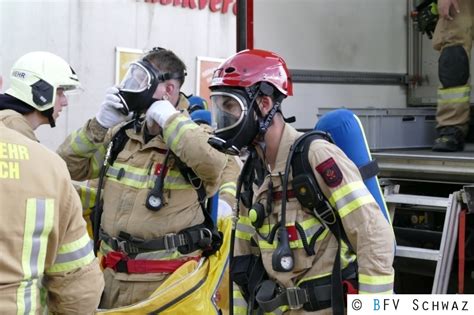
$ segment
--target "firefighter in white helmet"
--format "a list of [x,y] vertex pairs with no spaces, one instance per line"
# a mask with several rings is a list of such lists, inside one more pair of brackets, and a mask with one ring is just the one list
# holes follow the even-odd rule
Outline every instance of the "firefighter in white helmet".
[[3,314],[43,313],[45,305],[51,313],[72,314],[92,314],[98,305],[104,282],[97,260],[93,254],[91,242],[81,215],[81,203],[73,187],[65,163],[57,155],[38,143],[33,130],[43,124],[54,125],[61,108],[68,104],[64,93],[79,88],[78,78],[68,63],[56,55],[46,52],[31,52],[20,58],[13,67],[11,73],[11,87],[4,94],[0,94],[0,197],[2,205],[0,209],[0,251],[3,257],[0,261],[0,303]]

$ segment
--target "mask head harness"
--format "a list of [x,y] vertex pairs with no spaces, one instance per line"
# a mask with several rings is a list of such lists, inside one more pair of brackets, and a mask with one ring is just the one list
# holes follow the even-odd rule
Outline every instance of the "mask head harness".
[[[210,86],[213,116],[216,131],[209,141],[213,147],[223,152],[234,155],[238,154],[242,148],[251,144],[258,135],[263,135],[271,124],[274,116],[280,109],[281,100],[292,93],[292,85],[289,71],[284,60],[273,52],[255,49],[241,51],[224,61],[214,73]],[[268,96],[272,97],[274,105],[268,114],[263,116],[256,103],[258,96]]]
[[[251,87],[245,88],[238,88],[226,87],[214,90],[211,94],[213,120],[215,129],[214,135],[208,140],[209,144],[219,151],[232,155],[238,155],[243,147],[250,146],[257,136],[265,134],[272,122],[274,116],[280,109],[281,99],[274,97],[275,91],[274,87],[270,84],[266,82],[261,82]],[[271,96],[275,101],[274,105],[268,114],[263,116],[257,104],[257,98],[260,96]]]
[[131,63],[127,72],[119,86],[119,96],[124,106],[121,110],[124,115],[128,115],[130,111],[139,114],[145,112],[156,100],[153,96],[159,83],[165,82],[172,79],[180,80],[184,81],[184,77],[186,76],[186,71],[178,72],[162,72],[149,60],[153,60],[153,55],[168,52],[168,50],[161,48],[153,48],[147,55],[140,60]]

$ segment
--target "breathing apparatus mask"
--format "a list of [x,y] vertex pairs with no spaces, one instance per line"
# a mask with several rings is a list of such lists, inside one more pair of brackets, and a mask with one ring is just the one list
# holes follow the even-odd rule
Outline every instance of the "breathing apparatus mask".
[[238,155],[243,147],[250,145],[257,135],[259,131],[255,108],[257,106],[256,101],[256,94],[252,99],[245,90],[225,88],[218,91],[213,91],[210,96],[212,105],[212,116],[213,126],[215,130],[214,135],[210,137],[208,143],[217,150],[230,155]]
[[187,72],[179,73],[162,73],[149,61],[145,57],[141,60],[131,63],[128,70],[118,88],[119,90],[119,96],[124,106],[121,111],[124,115],[128,115],[129,112],[142,113],[146,111],[154,102],[159,100],[153,97],[158,84],[173,79],[183,79]]
[[224,88],[211,92],[211,98],[213,119],[215,131],[213,136],[209,139],[208,143],[216,149],[227,154],[234,155],[238,155],[243,147],[252,144],[258,135],[263,135],[271,124],[274,116],[280,107],[280,102],[275,102],[274,106],[267,115],[263,116],[257,104],[257,96],[271,96],[274,92],[272,85],[266,82],[261,82],[249,88],[241,89]]

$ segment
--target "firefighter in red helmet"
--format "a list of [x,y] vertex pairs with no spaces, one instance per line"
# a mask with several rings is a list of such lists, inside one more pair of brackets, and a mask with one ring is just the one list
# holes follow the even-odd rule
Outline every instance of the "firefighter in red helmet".
[[[307,156],[317,187],[326,201],[328,213],[335,221],[331,222],[314,209],[310,209],[301,203],[293,186],[293,176],[289,169],[289,154],[302,134],[286,123],[282,111],[282,101],[292,94],[292,85],[289,71],[284,60],[275,53],[262,50],[244,50],[226,60],[216,71],[210,86],[213,117],[216,129],[213,137],[209,141],[214,148],[230,154],[239,154],[245,147],[250,151],[238,185],[238,207],[239,215],[235,233],[234,253],[231,268],[234,290],[233,296],[234,314],[247,314],[247,308],[271,313],[310,314],[344,314],[343,290],[362,293],[392,293],[394,276],[392,265],[394,257],[394,236],[392,228],[383,216],[376,202],[364,184],[357,167],[337,146],[323,139],[317,139],[310,142]],[[339,226],[339,233],[334,232],[335,226]],[[337,273],[341,278],[330,277]]]

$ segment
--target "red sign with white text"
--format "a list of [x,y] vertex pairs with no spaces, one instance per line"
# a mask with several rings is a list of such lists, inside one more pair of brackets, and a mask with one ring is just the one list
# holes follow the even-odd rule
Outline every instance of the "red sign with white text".
[[212,13],[221,12],[219,13],[225,14],[231,9],[235,16],[237,12],[237,0],[143,0],[147,3],[166,5],[171,5],[177,7],[202,10],[207,7]]

